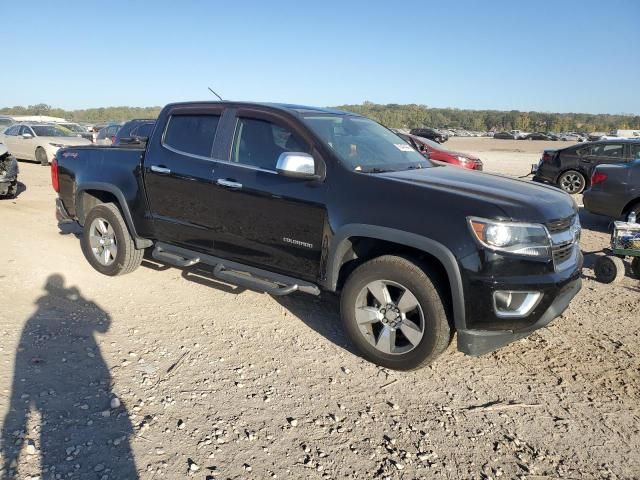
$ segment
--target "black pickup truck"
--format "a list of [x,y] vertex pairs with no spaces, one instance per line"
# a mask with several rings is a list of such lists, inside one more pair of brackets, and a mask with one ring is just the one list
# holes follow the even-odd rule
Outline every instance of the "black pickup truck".
[[393,132],[369,119],[351,113],[296,105],[229,102],[172,103],[164,108],[144,149],[134,146],[61,148],[52,164],[52,182],[57,193],[57,220],[78,222],[84,227],[81,244],[85,257],[96,270],[107,275],[127,274],[139,266],[147,248],[158,261],[184,268],[197,263],[208,265],[218,279],[274,295],[283,295],[298,291],[318,295],[322,292],[340,292],[341,316],[347,333],[365,358],[391,369],[413,369],[431,361],[445,349],[456,332],[458,349],[470,355],[481,355],[529,334],[560,315],[581,287],[580,226],[575,202],[566,194],[552,187],[431,163]]

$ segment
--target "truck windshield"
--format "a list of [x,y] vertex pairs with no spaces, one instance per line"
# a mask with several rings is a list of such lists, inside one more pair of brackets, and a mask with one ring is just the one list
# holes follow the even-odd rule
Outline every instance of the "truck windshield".
[[350,169],[367,173],[375,173],[413,168],[425,168],[433,165],[404,140],[389,130],[374,121],[360,117],[345,115],[310,115],[302,118],[307,125],[329,148],[333,150],[342,162]]

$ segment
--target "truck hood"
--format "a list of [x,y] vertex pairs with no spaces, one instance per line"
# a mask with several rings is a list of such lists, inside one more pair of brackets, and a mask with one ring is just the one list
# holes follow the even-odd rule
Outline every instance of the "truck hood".
[[577,212],[577,205],[571,197],[557,188],[503,176],[447,166],[440,166],[423,169],[389,172],[378,175],[390,181],[404,182],[425,188],[441,190],[445,193],[467,197],[469,202],[469,214],[473,215],[474,203],[483,202],[492,204],[504,212],[506,219],[537,223],[547,223],[569,217]]

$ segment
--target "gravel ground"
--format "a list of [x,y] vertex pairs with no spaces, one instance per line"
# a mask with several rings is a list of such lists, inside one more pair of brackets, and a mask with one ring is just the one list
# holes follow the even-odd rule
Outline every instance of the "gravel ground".
[[[549,327],[480,359],[464,356],[452,346],[432,366],[407,374],[380,369],[356,356],[340,329],[335,298],[329,295],[316,298],[302,294],[279,299],[219,283],[200,270],[168,268],[148,260],[133,274],[117,278],[102,277],[85,262],[74,233],[60,234],[55,221],[48,169],[22,162],[20,178],[24,185],[17,200],[0,201],[0,306],[0,420],[2,427],[0,477],[29,479],[292,478],[523,478],[640,478],[639,282],[629,275],[618,286],[604,285],[593,280],[593,255],[587,255],[583,289],[566,312]],[[479,154],[488,170],[516,176],[527,174],[547,143],[455,138],[446,146]],[[583,251],[599,250],[608,244],[608,220],[583,213]]]

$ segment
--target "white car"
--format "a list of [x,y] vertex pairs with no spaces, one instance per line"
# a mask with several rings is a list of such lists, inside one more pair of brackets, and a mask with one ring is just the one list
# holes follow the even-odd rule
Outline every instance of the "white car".
[[64,146],[69,146],[90,145],[91,141],[74,135],[70,136],[71,132],[54,124],[37,124],[17,123],[6,129],[0,136],[0,143],[4,144],[12,155],[19,159],[28,160],[35,160],[44,165],[48,165],[50,160],[54,157],[58,149]]

